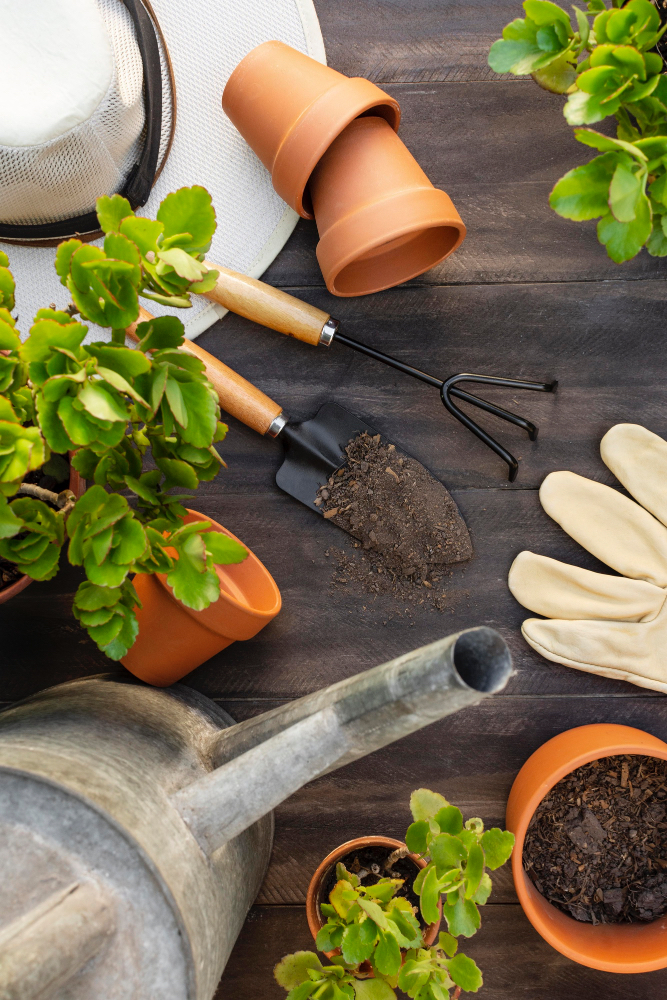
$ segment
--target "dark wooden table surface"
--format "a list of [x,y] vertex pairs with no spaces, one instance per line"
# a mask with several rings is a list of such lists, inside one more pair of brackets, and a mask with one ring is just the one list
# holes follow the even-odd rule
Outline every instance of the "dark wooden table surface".
[[[519,636],[523,612],[507,591],[506,570],[523,547],[593,568],[595,562],[550,521],[539,506],[537,490],[547,471],[565,468],[606,483],[614,482],[599,457],[598,440],[613,423],[630,420],[667,434],[664,263],[645,254],[619,268],[596,241],[594,225],[564,222],[548,209],[547,196],[556,178],[585,157],[562,116],[562,101],[528,81],[495,77],[486,65],[487,50],[507,22],[520,14],[519,0],[316,0],[330,64],[349,75],[365,75],[387,89],[403,106],[401,135],[436,185],[448,190],[469,229],[461,249],[441,266],[400,288],[361,299],[334,299],[326,291],[315,259],[315,224],[301,222],[265,278],[340,317],[347,332],[433,372],[477,371],[525,378],[560,378],[557,397],[520,394],[514,404],[542,428],[535,445],[504,423],[487,422],[522,460],[519,479],[509,486],[503,464],[444,411],[435,392],[336,346],[325,354],[230,315],[199,338],[199,343],[263,388],[296,419],[310,415],[328,398],[347,405],[428,466],[452,491],[472,531],[475,559],[451,579],[449,610],[398,617],[394,604],[329,589],[331,569],[324,552],[337,530],[276,489],[273,477],[280,458],[277,447],[233,421],[223,451],[229,467],[215,484],[204,484],[196,505],[242,537],[266,563],[283,591],[281,615],[253,641],[236,644],[189,676],[188,683],[218,701],[239,720],[343,678],[459,629],[483,623],[496,627],[511,645],[517,672],[504,693],[306,787],[277,810],[275,847],[269,872],[227,968],[217,997],[238,1000],[285,997],[272,978],[272,967],[286,952],[311,946],[303,905],[310,874],[327,851],[351,837],[375,833],[401,837],[409,820],[408,793],[422,784],[441,791],[469,814],[500,825],[510,784],[525,759],[546,739],[572,726],[601,721],[628,723],[667,739],[667,701],[647,691],[545,662]],[[508,872],[500,872],[479,933],[466,948],[484,970],[486,1000],[587,1000],[594,994],[617,1000],[667,995],[667,972],[625,977],[590,971],[558,955],[533,931],[517,903]],[[12,702],[53,683],[106,670],[108,664],[71,617],[70,604],[79,576],[67,568],[52,583],[34,584],[0,610],[3,661],[0,701]]]

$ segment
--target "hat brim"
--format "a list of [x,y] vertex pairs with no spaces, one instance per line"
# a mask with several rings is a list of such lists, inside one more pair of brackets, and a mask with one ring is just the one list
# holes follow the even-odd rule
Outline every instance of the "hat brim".
[[[171,191],[198,183],[211,192],[218,225],[207,260],[259,278],[287,241],[300,217],[274,192],[269,174],[222,111],[221,96],[228,77],[244,56],[260,43],[276,38],[325,63],[326,57],[320,28],[312,0],[225,0],[190,0],[186,5],[173,0],[151,0],[169,51],[176,85],[177,119],[172,149],[147,203],[138,213],[154,218],[160,201]],[[7,252],[16,282],[17,325],[25,337],[37,310],[54,302],[63,309],[70,299],[54,270],[55,248],[0,244]],[[194,295],[192,308],[178,311],[189,339],[194,339],[228,311]],[[90,324],[88,340],[110,339],[110,332]],[[150,302],[150,311],[157,315],[174,312]]]

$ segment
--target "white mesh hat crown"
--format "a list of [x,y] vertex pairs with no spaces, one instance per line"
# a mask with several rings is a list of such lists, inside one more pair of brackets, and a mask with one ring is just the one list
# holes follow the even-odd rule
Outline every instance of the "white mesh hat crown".
[[[324,63],[324,47],[312,0],[127,0],[0,0],[0,36],[4,40],[0,71],[0,248],[7,253],[17,286],[16,297],[19,330],[26,336],[36,311],[52,302],[64,309],[70,300],[53,267],[55,250],[43,241],[98,230],[93,207],[98,196],[120,191],[147,216],[154,218],[161,200],[173,189],[199,184],[210,190],[218,222],[208,260],[258,278],[287,240],[299,218],[274,192],[270,176],[222,111],[221,96],[230,73],[253,47],[276,38]],[[195,295],[191,309],[178,311],[188,337],[194,338],[227,311]],[[153,106],[149,74],[161,93],[161,114],[157,117]],[[108,333],[90,324],[89,339],[108,338]],[[48,229],[39,237],[24,232],[30,225]],[[130,197],[148,180],[147,198]],[[32,25],[29,33],[19,19],[26,9]],[[156,162],[152,174],[145,161],[148,149]],[[148,20],[150,30],[137,31],[137,19]],[[151,302],[151,311],[157,315],[171,311]],[[12,30],[24,47],[8,42]],[[154,62],[144,49],[153,41]],[[5,58],[9,50],[15,53],[11,63]]]

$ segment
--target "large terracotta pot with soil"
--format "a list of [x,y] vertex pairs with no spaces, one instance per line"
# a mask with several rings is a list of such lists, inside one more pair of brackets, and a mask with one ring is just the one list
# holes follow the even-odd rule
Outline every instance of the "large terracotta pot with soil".
[[[413,905],[419,907],[419,899],[411,885],[421,869],[426,866],[426,861],[418,855],[409,853],[395,861],[390,869],[384,868],[388,860],[397,849],[405,849],[405,843],[392,838],[378,836],[356,838],[341,845],[333,851],[321,862],[310,881],[306,902],[306,911],[309,928],[315,940],[325,920],[319,907],[328,897],[336,882],[336,864],[342,862],[349,871],[358,872],[361,866],[370,873],[364,880],[364,884],[371,884],[374,876],[376,881],[383,877],[402,878],[406,880],[399,895],[405,895]],[[426,947],[432,946],[437,939],[440,925],[439,921],[424,928],[424,943]],[[331,958],[332,953],[326,953]]]
[[368,294],[400,284],[425,272],[454,252],[465,237],[466,229],[449,196],[443,191],[435,188],[407,148],[383,118],[370,116],[355,119],[332,143],[315,168],[309,184],[320,239],[316,252],[328,290],[334,294],[346,297]]
[[[0,558],[0,604],[5,603],[22,591],[34,581],[27,575],[19,575],[14,565]],[[39,477],[35,484],[56,493],[68,488],[79,498],[86,491],[86,482],[70,463],[68,474],[63,478],[59,479],[55,476],[39,470]],[[66,456],[54,455],[51,460],[60,459],[64,462],[68,461]]]
[[387,121],[392,129],[398,129],[400,110],[397,101],[364,78],[349,78],[280,41],[269,41],[256,47],[238,65],[227,82],[222,98],[223,110],[271,174],[275,191],[304,218],[313,218],[312,208],[306,188],[312,171],[332,142],[351,121],[370,110]]
[[[642,973],[667,967],[667,913],[648,923],[583,923],[548,902],[532,882],[525,869],[525,854],[531,821],[546,797],[548,805],[555,794],[555,786],[579,768],[602,759],[627,755],[667,761],[667,744],[651,735],[636,729],[620,725],[597,724],[572,729],[553,738],[538,749],[522,767],[512,787],[507,806],[506,826],[516,837],[512,861],[514,881],[519,900],[529,920],[546,941],[565,956],[587,967],[618,973]],[[572,830],[570,849],[575,851],[578,840],[582,840],[586,859],[598,855],[613,846],[601,824],[588,816],[587,808],[582,833]],[[641,830],[627,830],[629,838],[641,836]],[[619,767],[610,781],[623,784],[623,777],[618,778]],[[600,806],[609,811],[610,801],[601,801]],[[626,794],[631,797],[635,794],[630,786]],[[576,799],[574,812],[583,803]],[[589,836],[584,832],[589,821]],[[619,839],[616,831],[612,838]]]
[[[137,574],[132,580],[143,606],[137,612],[140,633],[129,652],[121,661],[124,666],[143,681],[158,686],[171,685],[235,641],[251,639],[279,613],[281,606],[281,596],[275,581],[258,558],[248,549],[248,557],[239,564],[216,566],[220,587],[220,598],[203,611],[189,609],[175,598],[163,574]],[[184,523],[209,521],[213,529],[241,541],[224,527],[205,515],[189,510]]]

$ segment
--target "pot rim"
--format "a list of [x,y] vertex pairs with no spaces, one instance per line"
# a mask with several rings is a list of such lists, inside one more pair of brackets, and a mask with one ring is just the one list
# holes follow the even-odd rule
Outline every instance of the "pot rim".
[[[319,865],[310,880],[306,900],[306,912],[309,928],[314,940],[325,922],[322,918],[319,908],[320,901],[319,897],[322,884],[326,875],[334,864],[341,858],[353,850],[368,846],[375,846],[386,847],[393,849],[406,847],[405,841],[383,836],[367,836],[352,839],[342,844],[327,855]],[[436,940],[442,919],[441,915],[437,922],[429,925],[424,931],[424,945],[429,948]],[[416,864],[419,869],[426,867],[427,862],[417,854],[410,852],[406,856]],[[438,905],[440,914],[442,914],[442,900]],[[325,953],[329,957],[335,953]]]
[[[594,925],[578,921],[553,906],[536,889],[523,867],[523,848],[528,827],[539,804],[558,782],[577,768],[596,759],[624,754],[650,756],[667,761],[667,744],[652,735],[632,727],[615,724],[592,724],[565,731],[540,746],[523,765],[513,784],[508,801],[506,826],[515,834],[515,844],[511,860],[514,885],[523,910],[531,924],[553,948],[579,964],[602,971],[621,973],[638,973],[658,970],[667,967],[667,914],[647,924],[604,924]],[[648,943],[649,935],[658,939],[665,937],[664,943],[642,955],[638,954],[641,939]],[[542,781],[529,772],[540,764],[542,757],[549,775]],[[576,946],[569,941],[569,932],[576,929]],[[627,944],[625,951],[621,949],[622,938]]]

